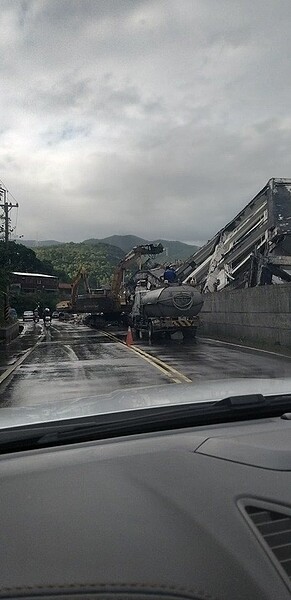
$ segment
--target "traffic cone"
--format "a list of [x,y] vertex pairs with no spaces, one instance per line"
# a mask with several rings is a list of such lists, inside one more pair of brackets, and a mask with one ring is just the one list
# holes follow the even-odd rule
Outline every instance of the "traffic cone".
[[133,338],[131,328],[129,325],[126,338],[126,344],[127,346],[131,346],[133,343]]

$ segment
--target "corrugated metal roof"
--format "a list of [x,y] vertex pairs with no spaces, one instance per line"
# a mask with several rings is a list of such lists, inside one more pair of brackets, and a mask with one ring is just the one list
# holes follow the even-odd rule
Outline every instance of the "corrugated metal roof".
[[32,273],[26,272],[12,272],[12,274],[22,276],[35,277],[48,278],[59,279],[55,276],[44,274]]

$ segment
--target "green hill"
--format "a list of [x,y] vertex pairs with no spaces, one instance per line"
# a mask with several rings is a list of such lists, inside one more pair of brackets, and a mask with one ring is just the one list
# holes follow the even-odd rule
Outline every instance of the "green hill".
[[135,246],[151,242],[156,243],[162,243],[165,249],[165,252],[159,256],[159,260],[163,263],[168,261],[183,260],[190,257],[198,248],[197,246],[191,245],[178,241],[174,241],[161,239],[155,240],[148,240],[136,236],[130,235],[118,236],[120,235],[115,235],[101,239],[89,239],[84,241],[85,244],[91,244],[100,243],[113,244],[119,247],[126,253]]
[[85,243],[74,243],[72,242],[48,247],[40,247],[33,249],[40,260],[50,262],[57,272],[65,274],[68,280],[73,280],[81,266],[85,267],[88,273],[91,287],[97,287],[106,283],[109,283],[114,269],[125,254],[121,249],[111,245],[102,243],[91,244]]
[[84,243],[103,243],[113,245],[118,247],[122,249],[126,254],[130,250],[135,246],[148,243],[148,241],[144,239],[134,235],[114,235],[101,239],[94,239],[85,240]]
[[46,262],[51,263],[54,269],[63,280],[72,280],[76,274],[81,265],[85,266],[90,274],[90,284],[93,287],[109,282],[115,267],[125,254],[135,246],[151,242],[156,243],[161,243],[165,249],[164,253],[156,256],[156,261],[162,264],[185,260],[195,253],[198,247],[178,241],[174,241],[161,239],[150,241],[140,237],[132,235],[115,235],[100,239],[89,239],[79,243],[70,242],[68,243],[62,243],[54,241],[39,241],[35,246],[32,240],[27,240],[24,245],[32,247],[39,259]]
[[179,241],[172,241],[160,239],[155,241],[155,243],[161,243],[165,249],[165,252],[161,255],[160,255],[163,259],[165,261],[169,260],[169,262],[177,260],[184,260],[188,258],[192,255],[198,250],[198,246],[192,245],[187,244]]
[[16,243],[20,243],[25,246],[33,249],[38,247],[49,246],[60,245],[63,243],[55,240],[45,240],[41,241],[35,240],[22,240],[18,242],[16,239]]

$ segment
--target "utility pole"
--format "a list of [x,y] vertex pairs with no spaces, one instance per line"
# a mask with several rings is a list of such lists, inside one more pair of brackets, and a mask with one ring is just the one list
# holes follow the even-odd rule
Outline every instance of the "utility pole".
[[[6,256],[7,264],[8,262],[9,238],[10,229],[9,228],[9,223],[10,221],[9,214],[12,208],[18,208],[18,203],[13,204],[13,203],[7,201],[7,189],[0,187],[0,198],[4,202],[0,204],[0,208],[4,209],[3,210],[4,216],[4,237]],[[4,318],[7,323],[9,320],[9,286],[8,284],[4,293]]]

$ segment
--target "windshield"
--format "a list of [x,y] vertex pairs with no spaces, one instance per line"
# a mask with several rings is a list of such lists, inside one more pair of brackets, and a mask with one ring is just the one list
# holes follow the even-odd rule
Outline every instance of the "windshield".
[[291,394],[291,224],[290,108],[289,59],[291,7],[288,2],[187,0],[2,0],[0,20],[1,66],[0,135],[0,427],[152,407],[219,400],[236,394]]

